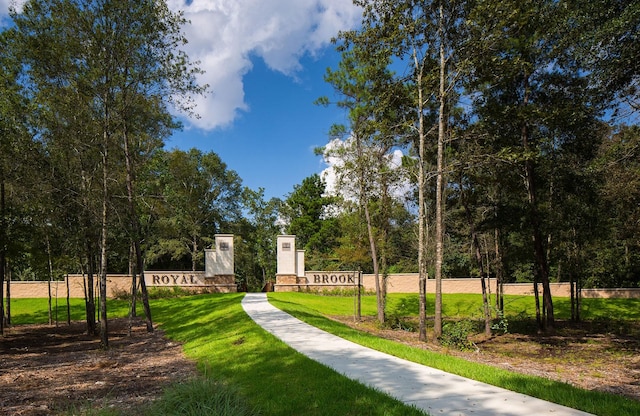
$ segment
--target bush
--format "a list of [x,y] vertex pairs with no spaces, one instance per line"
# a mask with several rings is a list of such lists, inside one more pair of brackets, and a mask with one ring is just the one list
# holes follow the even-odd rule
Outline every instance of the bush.
[[470,320],[460,320],[462,321],[448,322],[443,325],[442,332],[440,339],[441,345],[461,350],[469,350],[474,348],[474,344],[468,339],[469,335],[477,333],[476,324]]
[[405,317],[397,315],[390,315],[387,319],[383,327],[389,328],[395,330],[400,330],[408,332],[416,332],[416,327],[415,323]]
[[[341,287],[332,288],[328,289],[327,288],[323,288],[319,290],[311,287],[307,287],[302,290],[303,294],[304,293],[314,294],[324,296],[347,297],[355,297],[357,293],[357,289],[353,288]],[[366,291],[364,287],[360,288],[361,296],[368,296],[375,295],[375,292],[370,291]]]
[[[203,290],[191,290],[178,286],[171,286],[169,287],[149,287],[148,290],[149,299],[169,299],[192,295],[195,293],[199,293]],[[115,299],[129,301],[131,298],[131,293],[129,289],[119,289],[117,288],[113,290],[113,298]],[[139,289],[136,295],[136,299],[141,300],[141,293]]]
[[506,334],[510,331],[508,331],[509,325],[509,321],[504,314],[504,312],[500,310],[496,310],[497,315],[497,319],[494,320],[491,326],[491,329],[498,332],[503,332],[501,333]]

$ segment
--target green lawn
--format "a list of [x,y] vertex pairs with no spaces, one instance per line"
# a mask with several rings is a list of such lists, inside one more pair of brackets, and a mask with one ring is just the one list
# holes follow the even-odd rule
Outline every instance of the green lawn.
[[[203,381],[195,381],[201,395],[212,389],[227,391],[248,409],[256,409],[261,415],[417,415],[422,413],[381,393],[374,391],[348,379],[294,351],[256,325],[244,312],[240,304],[243,294],[189,296],[181,298],[152,300],[154,320],[160,324],[168,336],[183,343],[185,354],[196,361],[204,377]],[[273,304],[316,326],[351,340],[391,354],[475,379],[600,415],[640,415],[640,402],[625,399],[609,394],[590,392],[545,379],[524,376],[409,347],[362,333],[328,319],[324,315],[354,315],[354,298],[330,297],[299,293],[272,293],[268,296]],[[637,319],[640,303],[636,300],[617,300],[585,299],[583,316],[587,319]],[[11,302],[13,324],[48,322],[47,299],[16,299]],[[448,317],[480,317],[480,297],[475,295],[444,295],[444,314]],[[417,315],[417,295],[394,294],[389,296],[388,313],[400,316]],[[533,310],[532,297],[507,297],[506,307],[507,315],[513,317],[531,316]],[[195,393],[193,388],[177,387],[168,393],[179,406]],[[127,316],[127,301],[110,301],[108,305],[109,317]],[[84,305],[81,299],[71,299],[71,319],[84,319]],[[362,314],[375,316],[375,297],[363,297]],[[568,317],[568,299],[555,299],[558,318]],[[192,415],[218,414],[241,415],[254,414],[252,410],[238,413],[214,413],[206,409]],[[58,317],[61,323],[66,321],[66,305],[59,302]],[[153,414],[158,407],[138,413]]]
[[[630,320],[640,320],[640,299],[584,299],[582,301],[582,318],[586,320],[601,319]],[[345,316],[354,315],[354,297],[323,296],[307,293],[280,292],[273,295],[283,302],[303,303],[307,307],[325,315],[340,315]],[[482,318],[482,297],[478,294],[443,294],[443,316],[453,318]],[[419,311],[418,294],[388,294],[388,302],[386,310],[389,316],[417,316]],[[504,299],[505,316],[513,318],[518,317],[535,317],[535,308],[533,296],[516,296],[506,295]],[[557,319],[569,319],[571,315],[570,298],[554,298],[554,311]],[[369,316],[376,316],[376,303],[375,296],[362,296],[362,315]],[[427,294],[427,315],[434,315],[434,294]]]
[[[48,323],[48,299],[44,298],[22,298],[11,300],[11,325],[34,324]],[[127,316],[129,308],[129,302],[121,300],[108,300],[107,305],[108,317],[123,317]],[[71,320],[85,320],[85,306],[84,299],[74,298],[70,298],[70,304]],[[54,322],[57,316],[58,322],[63,323],[67,323],[67,310],[66,299],[59,299],[57,306],[54,298],[52,301],[52,315]]]
[[[270,302],[279,308],[315,326],[352,341],[393,355],[466,377],[599,415],[640,415],[640,402],[605,393],[587,391],[565,384],[542,378],[526,376],[462,360],[458,358],[413,348],[391,341],[381,339],[353,329],[324,317],[326,315],[352,316],[354,312],[353,298],[344,298],[301,293],[269,293]],[[599,299],[585,299],[589,312],[587,316],[594,319],[613,317],[617,319],[635,319],[640,301],[636,300],[617,299],[604,302]],[[478,295],[464,295],[443,295],[443,314],[448,317],[478,317],[482,298]],[[409,316],[417,314],[417,295],[391,294],[389,298],[388,313]],[[530,318],[534,312],[533,306],[527,305],[534,302],[532,297],[509,297],[505,303],[506,316]],[[376,309],[374,296],[363,297],[362,308],[362,315],[375,316]],[[563,308],[568,300],[559,299],[555,301],[559,308],[559,318],[566,317]],[[429,305],[433,307],[432,300]]]
[[155,312],[155,318],[170,337],[183,342],[186,355],[197,361],[200,369],[204,374],[234,386],[247,401],[266,415],[418,415],[422,413],[397,401],[384,394],[374,391],[348,379],[296,352],[255,324],[244,312],[240,304],[243,294],[204,295],[175,299],[154,301],[152,305]]

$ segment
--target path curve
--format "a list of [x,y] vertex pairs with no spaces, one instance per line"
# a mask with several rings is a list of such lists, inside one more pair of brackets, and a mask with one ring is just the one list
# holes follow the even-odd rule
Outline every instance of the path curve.
[[540,415],[569,416],[590,415],[587,413],[455,375],[389,355],[354,343],[328,333],[305,323],[271,305],[268,301],[265,293],[247,293],[243,299],[242,305],[247,314],[259,325],[294,349],[314,360],[319,362],[352,379],[386,393],[407,404],[415,406],[431,415],[482,416],[495,416],[499,415],[520,416]]

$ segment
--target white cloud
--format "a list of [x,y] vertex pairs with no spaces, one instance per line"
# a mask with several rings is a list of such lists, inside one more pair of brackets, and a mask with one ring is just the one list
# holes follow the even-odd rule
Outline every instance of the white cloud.
[[292,76],[301,69],[300,58],[308,54],[312,56],[328,45],[332,37],[342,30],[353,28],[360,19],[361,11],[346,0],[193,0],[188,4],[183,0],[170,0],[168,4],[172,10],[182,10],[191,24],[184,29],[189,42],[186,50],[192,60],[201,62],[200,67],[206,71],[200,82],[209,85],[212,92],[208,97],[196,99],[198,112],[203,118],[192,121],[195,126],[205,129],[211,129],[232,123],[239,111],[249,111],[244,99],[243,76],[252,69],[251,56],[261,57],[270,69]]
[[341,140],[336,138],[330,141],[324,148],[323,161],[327,166],[320,174],[321,178],[325,181],[325,192],[329,195],[339,195],[338,182],[338,171],[344,166],[344,162],[342,158],[332,155],[346,144]]
[[21,11],[22,7],[26,0],[0,0],[0,29],[6,26],[10,23],[9,12],[10,7],[14,7],[16,10]]
[[[344,171],[345,162],[349,161],[353,162],[355,155],[353,148],[353,137],[349,137],[344,140],[338,139],[333,139],[325,146],[325,150],[323,156],[323,161],[326,166],[320,174],[325,182],[327,195],[339,195],[347,200],[356,201],[358,192],[356,188],[357,182],[356,173]],[[390,173],[396,173],[388,184],[390,195],[399,201],[403,201],[412,189],[412,186],[406,175],[405,169],[402,164],[403,153],[401,149],[394,149],[391,153],[385,154],[386,164],[390,169]],[[376,175],[375,168],[365,174],[369,175]],[[373,168],[373,166],[365,168],[366,169]]]
[[[207,72],[200,78],[200,83],[209,85],[211,93],[206,97],[196,97],[197,111],[201,118],[191,122],[197,127],[208,130],[232,123],[239,112],[250,110],[244,100],[243,78],[252,68],[251,57],[256,56],[263,59],[269,68],[293,77],[301,68],[300,59],[307,54],[313,56],[326,46],[339,31],[353,28],[360,21],[361,11],[348,0],[167,0],[169,7],[175,11],[182,10],[186,19],[192,22],[184,29],[189,42],[186,49],[192,61],[200,61],[200,67]],[[3,20],[7,18],[9,6],[14,3],[21,5],[25,0],[0,0],[0,28]]]

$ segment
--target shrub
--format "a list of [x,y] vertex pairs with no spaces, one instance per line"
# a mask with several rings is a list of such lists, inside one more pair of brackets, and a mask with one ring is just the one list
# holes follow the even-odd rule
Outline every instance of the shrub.
[[390,315],[385,322],[384,327],[396,330],[400,330],[408,332],[416,332],[416,327],[415,323],[408,319],[408,318],[397,315]]
[[440,339],[441,345],[461,350],[466,350],[473,349],[474,345],[468,338],[472,334],[477,333],[476,324],[470,320],[459,320],[461,321],[448,322],[443,325],[442,332]]
[[499,310],[496,310],[497,315],[497,319],[494,320],[491,326],[491,330],[502,332],[503,334],[507,334],[508,332],[509,322],[503,311]]

